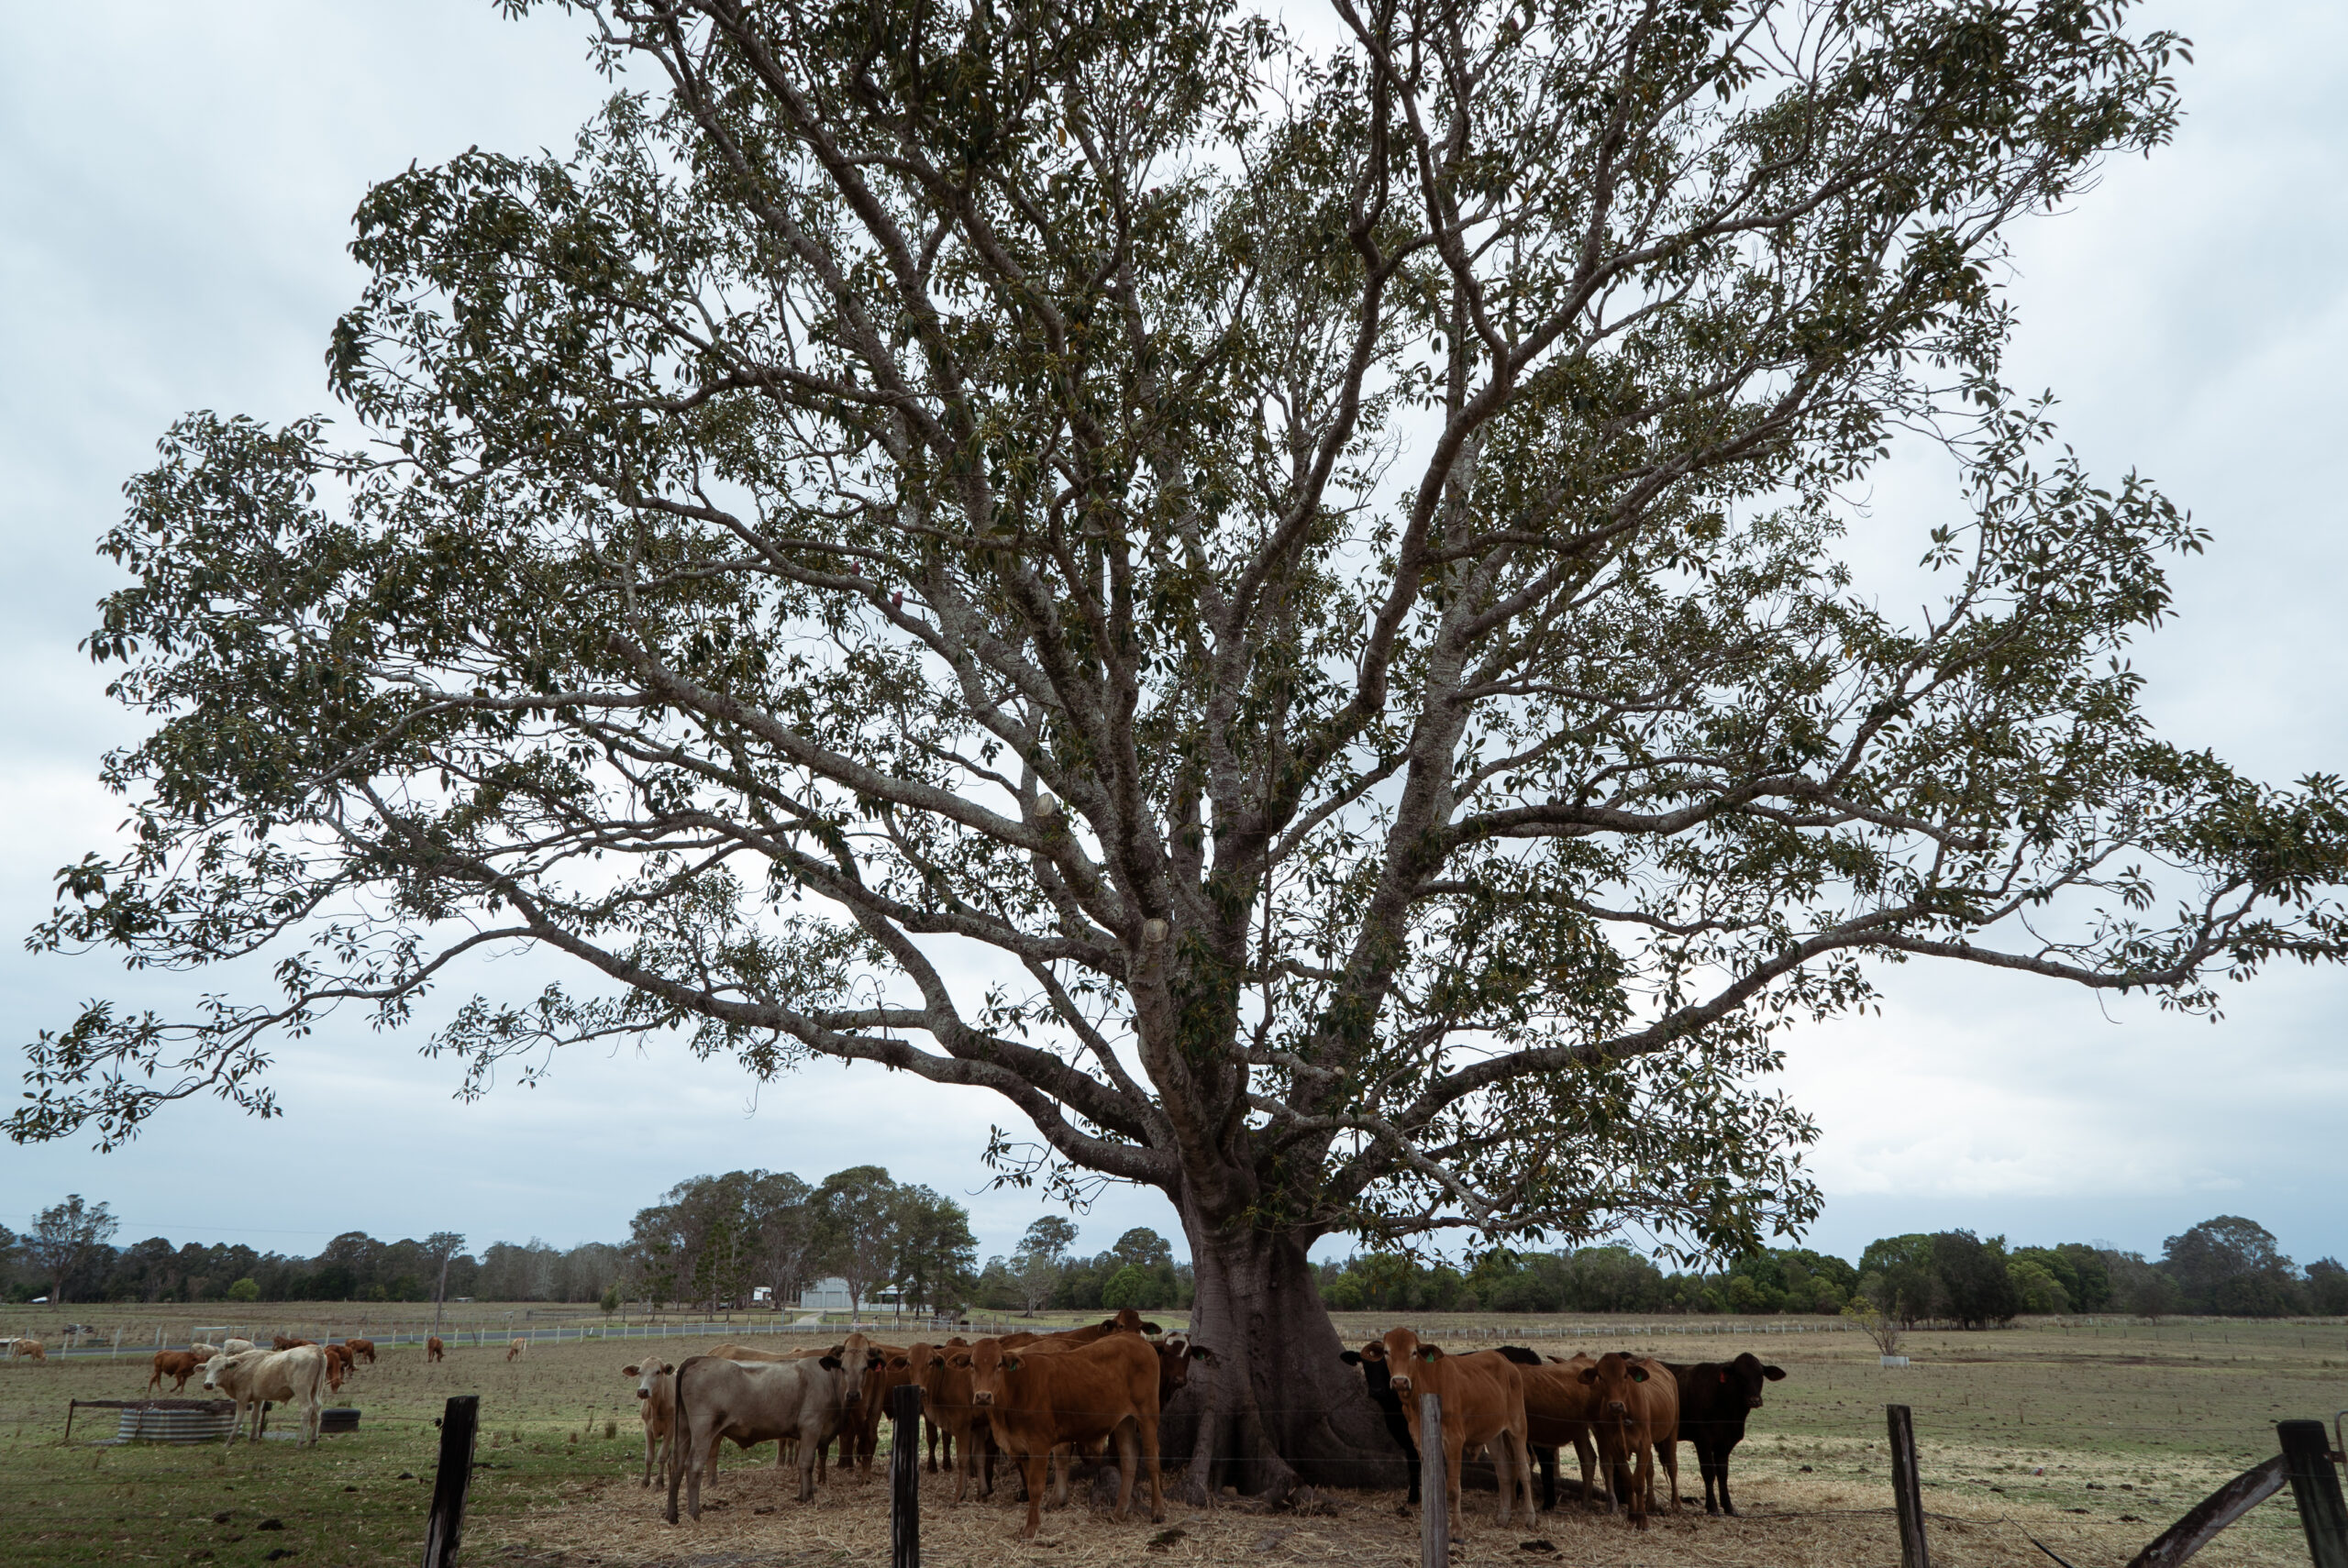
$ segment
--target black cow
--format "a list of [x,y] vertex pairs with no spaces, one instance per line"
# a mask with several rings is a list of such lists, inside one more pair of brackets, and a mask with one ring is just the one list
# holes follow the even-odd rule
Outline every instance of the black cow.
[[1733,1449],[1744,1439],[1748,1413],[1763,1405],[1764,1382],[1782,1380],[1787,1375],[1781,1367],[1765,1364],[1748,1352],[1730,1362],[1680,1365],[1666,1363],[1678,1383],[1680,1402],[1678,1436],[1695,1448],[1703,1479],[1707,1514],[1736,1514],[1728,1485],[1728,1461]]
[[1360,1366],[1369,1396],[1381,1410],[1388,1431],[1406,1457],[1409,1480],[1409,1505],[1415,1506],[1422,1502],[1419,1455],[1399,1397],[1390,1388],[1390,1372],[1381,1342],[1372,1341],[1359,1351],[1348,1350],[1340,1353],[1345,1364]]

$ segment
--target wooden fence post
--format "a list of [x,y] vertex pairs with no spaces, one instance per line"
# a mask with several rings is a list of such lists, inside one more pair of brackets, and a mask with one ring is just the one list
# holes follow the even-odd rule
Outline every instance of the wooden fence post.
[[1438,1397],[1430,1391],[1420,1396],[1420,1449],[1422,1515],[1422,1568],[1448,1568],[1449,1546],[1447,1474],[1443,1440],[1441,1409]]
[[2276,1424],[2285,1465],[2315,1568],[2348,1568],[2348,1502],[2344,1502],[2339,1474],[2333,1467],[2328,1431],[2320,1420],[2287,1420]]
[[1887,1413],[1895,1503],[1901,1542],[1901,1568],[1930,1568],[1911,1407],[1903,1405],[1887,1405]]
[[425,1542],[422,1568],[456,1568],[478,1428],[479,1396],[456,1396],[447,1399],[442,1424],[438,1463]]
[[919,1535],[920,1421],[925,1391],[916,1384],[907,1384],[890,1390],[889,1411],[892,1420],[891,1465],[891,1568],[920,1568]]

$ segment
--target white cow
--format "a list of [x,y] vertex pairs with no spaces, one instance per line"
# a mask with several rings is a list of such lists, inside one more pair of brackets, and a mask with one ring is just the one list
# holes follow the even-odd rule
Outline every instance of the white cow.
[[220,1354],[236,1355],[249,1352],[257,1348],[253,1341],[238,1338],[229,1338],[223,1341],[216,1353]]
[[199,1341],[190,1343],[189,1353],[204,1359],[224,1353],[224,1347]]
[[325,1357],[316,1346],[302,1346],[282,1352],[255,1350],[237,1354],[217,1354],[205,1364],[204,1387],[235,1398],[238,1408],[227,1440],[232,1444],[249,1408],[251,1413],[251,1440],[260,1441],[263,1400],[300,1406],[302,1441],[314,1444],[318,1441],[321,1418],[320,1385],[324,1381]]

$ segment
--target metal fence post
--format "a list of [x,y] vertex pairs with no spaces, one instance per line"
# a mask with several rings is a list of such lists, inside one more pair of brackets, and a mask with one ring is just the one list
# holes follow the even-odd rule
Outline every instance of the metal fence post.
[[889,1412],[892,1419],[892,1448],[889,1472],[891,1485],[891,1568],[919,1568],[919,1507],[920,1453],[919,1429],[925,1392],[917,1384],[905,1384],[889,1391]]
[[2287,1420],[2276,1424],[2286,1472],[2297,1504],[2315,1568],[2348,1568],[2348,1502],[2344,1502],[2339,1474],[2333,1467],[2328,1431],[2320,1420]]
[[448,1398],[443,1416],[438,1463],[426,1535],[423,1568],[456,1568],[478,1428],[479,1396],[458,1396]]
[[1420,1449],[1422,1515],[1422,1568],[1448,1568],[1449,1548],[1447,1470],[1443,1441],[1441,1407],[1437,1396],[1430,1391],[1420,1396]]
[[1887,1411],[1895,1502],[1901,1541],[1901,1568],[1930,1568],[1911,1408],[1904,1405],[1887,1405]]

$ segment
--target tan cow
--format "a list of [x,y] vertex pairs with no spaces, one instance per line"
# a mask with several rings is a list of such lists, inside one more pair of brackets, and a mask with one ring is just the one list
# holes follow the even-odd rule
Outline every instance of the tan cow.
[[1655,1462],[1659,1455],[1668,1479],[1670,1506],[1676,1512],[1680,1506],[1677,1485],[1678,1387],[1674,1376],[1662,1362],[1611,1352],[1578,1375],[1595,1392],[1595,1430],[1600,1462],[1607,1473],[1611,1499],[1627,1499],[1632,1526],[1644,1530],[1655,1505]]
[[152,1359],[150,1376],[147,1386],[148,1392],[159,1391],[163,1379],[167,1376],[174,1378],[173,1393],[183,1392],[189,1377],[203,1366],[204,1363],[193,1352],[167,1351],[156,1352]]
[[828,1356],[786,1364],[746,1364],[712,1356],[687,1357],[673,1375],[674,1442],[669,1467],[668,1522],[677,1523],[680,1485],[685,1490],[687,1511],[698,1520],[703,1474],[714,1474],[717,1442],[729,1438],[744,1448],[770,1440],[797,1439],[800,1502],[814,1497],[815,1461],[858,1401],[860,1380],[847,1373],[838,1357]]
[[32,1361],[45,1363],[46,1355],[44,1343],[37,1338],[22,1337],[11,1341],[9,1347],[10,1359],[28,1359]]
[[[1152,1522],[1164,1518],[1158,1447],[1159,1358],[1156,1348],[1137,1334],[1112,1333],[1091,1344],[1044,1353],[1026,1346],[1006,1350],[992,1339],[980,1339],[969,1351],[973,1402],[987,1414],[993,1441],[1020,1468],[1029,1496],[1023,1540],[1037,1534],[1047,1472],[1055,1449],[1108,1439],[1116,1445],[1121,1484],[1113,1518],[1123,1521],[1132,1502],[1137,1461],[1149,1482]],[[1067,1475],[1063,1467],[1056,1506],[1064,1505]],[[948,1363],[966,1359],[958,1353]]]
[[667,1464],[673,1448],[674,1420],[673,1366],[657,1359],[648,1359],[641,1364],[624,1366],[623,1375],[637,1379],[637,1394],[645,1442],[645,1464],[641,1485],[649,1488],[658,1466]]
[[1391,1388],[1400,1403],[1412,1440],[1424,1462],[1429,1455],[1421,1430],[1420,1396],[1433,1392],[1438,1398],[1448,1515],[1455,1539],[1461,1537],[1460,1477],[1463,1456],[1481,1446],[1491,1449],[1500,1498],[1498,1522],[1505,1527],[1520,1494],[1528,1526],[1538,1519],[1533,1490],[1522,1370],[1497,1350],[1454,1356],[1433,1345],[1421,1345],[1412,1331],[1398,1328],[1381,1337]]
[[325,1357],[316,1346],[303,1346],[282,1352],[255,1350],[237,1355],[217,1355],[205,1364],[204,1386],[207,1392],[222,1392],[236,1401],[238,1408],[227,1441],[232,1444],[248,1410],[250,1414],[251,1441],[260,1441],[264,1419],[263,1401],[300,1405],[302,1441],[313,1444],[318,1441],[320,1423],[319,1386],[324,1379]]
[[509,1342],[505,1359],[508,1364],[524,1355],[528,1348],[528,1341],[522,1337],[515,1337]]

